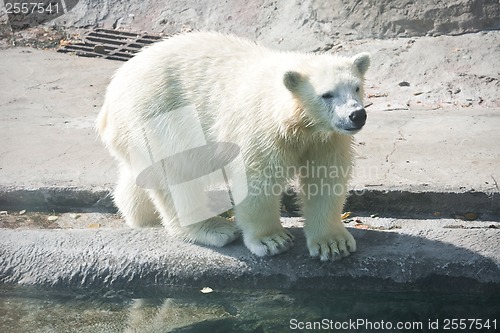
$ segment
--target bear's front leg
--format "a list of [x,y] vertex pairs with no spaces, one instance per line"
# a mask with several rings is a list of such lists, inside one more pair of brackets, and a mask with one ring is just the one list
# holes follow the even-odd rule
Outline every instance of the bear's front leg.
[[346,195],[347,176],[340,174],[333,176],[329,174],[319,176],[312,173],[301,177],[301,186],[300,193],[303,204],[303,211],[305,219],[304,231],[306,236],[308,248],[311,256],[318,257],[321,261],[334,260],[338,260],[356,251],[356,243],[353,237],[346,228],[341,220],[341,214]]
[[277,185],[274,189],[278,193],[272,193],[271,186],[262,187],[254,185],[250,186],[248,196],[239,204],[235,208],[236,221],[242,232],[245,245],[251,252],[258,256],[275,255],[283,252],[289,249],[293,244],[293,236],[281,225],[280,218],[280,192]]

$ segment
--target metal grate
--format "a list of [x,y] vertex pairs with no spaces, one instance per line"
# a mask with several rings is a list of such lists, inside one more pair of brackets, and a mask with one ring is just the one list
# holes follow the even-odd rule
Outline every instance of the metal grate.
[[141,48],[162,39],[162,37],[121,31],[102,29],[97,29],[87,33],[84,37],[84,42],[80,43],[65,45],[57,51],[65,53],[73,53],[79,56],[88,57],[100,57],[112,60],[126,61],[133,57]]

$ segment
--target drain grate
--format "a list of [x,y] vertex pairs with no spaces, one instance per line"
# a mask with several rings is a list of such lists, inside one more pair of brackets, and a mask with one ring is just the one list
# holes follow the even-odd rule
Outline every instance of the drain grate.
[[126,61],[131,58],[143,47],[162,39],[162,37],[121,31],[102,29],[97,29],[87,33],[84,37],[84,42],[80,43],[65,45],[57,51],[65,53],[73,53],[79,56],[88,57],[100,57],[112,60]]

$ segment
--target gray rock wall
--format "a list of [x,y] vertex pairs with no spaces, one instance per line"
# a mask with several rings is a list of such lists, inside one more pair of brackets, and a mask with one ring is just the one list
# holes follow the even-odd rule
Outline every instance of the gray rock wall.
[[425,1],[403,0],[373,0],[369,1],[331,0],[301,0],[279,1],[257,0],[214,1],[174,0],[166,2],[155,0],[128,2],[117,0],[80,0],[78,4],[67,14],[53,21],[52,24],[74,27],[87,27],[102,26],[108,28],[120,28],[170,34],[184,30],[197,29],[209,29],[230,32],[269,44],[287,49],[294,48],[308,49],[335,39],[384,38],[447,34],[454,35],[485,30],[500,29],[500,2],[496,0],[431,0]]

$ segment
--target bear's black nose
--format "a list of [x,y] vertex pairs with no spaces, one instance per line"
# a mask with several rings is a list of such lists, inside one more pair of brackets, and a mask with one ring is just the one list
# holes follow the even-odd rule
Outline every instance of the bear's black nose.
[[364,126],[365,122],[366,122],[367,116],[366,112],[364,108],[357,110],[352,112],[349,116],[349,118],[355,127],[357,129],[358,129]]

